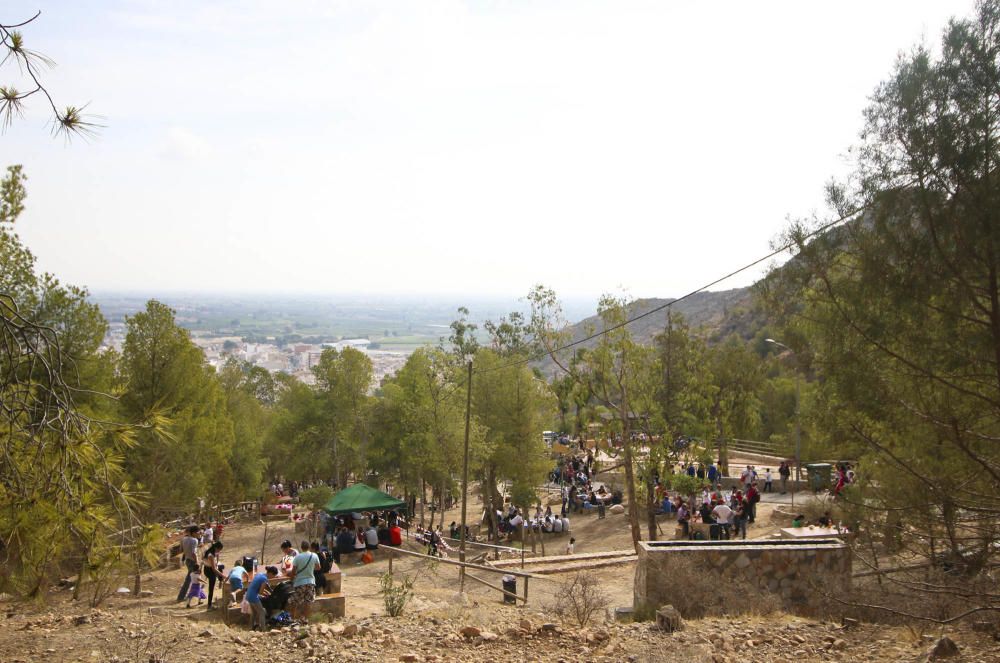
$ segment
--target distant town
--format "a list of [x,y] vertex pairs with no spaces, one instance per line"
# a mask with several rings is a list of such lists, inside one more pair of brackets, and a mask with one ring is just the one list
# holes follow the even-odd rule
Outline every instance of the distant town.
[[[402,366],[416,348],[437,344],[450,333],[449,324],[456,317],[458,305],[466,304],[471,309],[472,321],[482,326],[482,322],[520,308],[515,298],[479,298],[465,303],[461,298],[434,300],[401,297],[319,296],[258,297],[195,294],[156,297],[175,310],[177,323],[190,331],[192,340],[204,351],[207,363],[218,369],[231,357],[271,371],[289,374],[311,385],[315,379],[310,369],[317,363],[323,350],[351,347],[365,353],[372,361],[374,374],[373,389]],[[139,294],[100,293],[91,296],[110,323],[104,346],[120,351],[124,342],[127,317],[142,310],[151,296]],[[593,312],[593,302],[570,302],[568,313],[580,317]]]

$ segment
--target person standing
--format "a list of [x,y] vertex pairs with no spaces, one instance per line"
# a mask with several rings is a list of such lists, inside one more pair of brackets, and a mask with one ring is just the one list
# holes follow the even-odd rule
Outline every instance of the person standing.
[[310,543],[302,540],[300,553],[294,557],[290,574],[293,579],[292,593],[289,600],[292,616],[303,624],[307,624],[311,611],[312,604],[315,600],[315,572],[320,564],[319,556],[310,550]]
[[217,581],[223,581],[227,578],[218,568],[218,552],[223,549],[223,543],[220,541],[215,541],[205,552],[203,558],[203,576],[208,584],[207,599],[207,610],[213,609],[213,600],[214,588]]
[[246,592],[246,599],[252,610],[252,630],[258,630],[262,631],[266,630],[266,623],[267,615],[264,607],[261,598],[270,595],[270,589],[267,581],[278,576],[278,569],[274,566],[267,566],[264,573],[257,573],[250,582]]
[[186,529],[186,534],[181,540],[181,550],[182,558],[185,568],[185,578],[177,597],[177,602],[181,602],[185,600],[191,583],[191,574],[199,570],[198,552],[199,540],[199,527],[196,525],[191,525]]
[[732,522],[733,510],[724,502],[715,506],[712,511],[712,515],[721,526],[721,533],[723,538],[727,540],[730,538],[730,531]]
[[734,537],[738,535],[745,540],[747,533],[747,522],[748,518],[747,509],[748,509],[746,500],[741,500],[737,505],[736,509],[733,515],[736,531]]
[[787,491],[787,482],[791,473],[789,465],[786,461],[783,460],[778,470],[781,484],[781,494],[784,495]]

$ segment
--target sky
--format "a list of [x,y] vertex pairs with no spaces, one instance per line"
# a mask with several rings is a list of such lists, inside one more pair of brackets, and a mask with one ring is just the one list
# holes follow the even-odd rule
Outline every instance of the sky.
[[[768,253],[788,218],[827,214],[823,185],[850,172],[847,150],[857,139],[862,111],[876,85],[888,76],[898,55],[922,41],[936,46],[949,17],[970,15],[972,0],[899,0],[826,2],[506,0],[309,1],[6,0],[0,9],[0,23],[19,22],[41,8],[41,17],[23,29],[27,45],[59,63],[43,78],[59,105],[85,104],[105,127],[90,141],[51,138],[41,98],[0,137],[0,165],[21,163],[29,178],[27,208],[17,228],[43,268],[67,282],[103,291],[277,293],[385,293],[420,296],[459,294],[521,295],[540,282],[571,298],[623,291],[633,297],[678,297]],[[712,289],[744,286],[761,276],[758,268]],[[20,80],[10,65],[0,68],[0,84]]]

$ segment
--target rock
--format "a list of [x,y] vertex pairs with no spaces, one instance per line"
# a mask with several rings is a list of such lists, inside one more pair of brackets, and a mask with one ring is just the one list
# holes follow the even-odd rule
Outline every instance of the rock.
[[533,630],[533,626],[530,620],[522,618],[519,622],[519,629],[530,632]]
[[679,612],[671,605],[665,605],[656,611],[656,626],[663,631],[670,633],[677,631],[683,630],[684,626],[683,620]]
[[553,632],[558,630],[558,625],[554,623],[546,623],[541,626],[541,630],[548,632]]
[[851,618],[845,617],[842,620],[842,625],[844,629],[853,628],[859,626],[859,620]]
[[139,597],[142,598],[150,598],[154,596],[154,592],[151,590],[141,590],[139,593]]
[[331,626],[329,631],[331,635],[336,636],[341,636],[345,633],[346,628],[344,624],[339,624],[339,623]]
[[245,646],[249,644],[247,640],[240,636],[233,636],[231,641],[238,645]]
[[611,514],[615,514],[619,515],[625,513],[625,507],[620,504],[616,504],[611,506],[608,510]]
[[115,592],[116,595],[122,596],[126,596],[130,594],[131,594],[131,592],[128,588],[124,587],[119,587]]
[[833,650],[842,651],[847,648],[847,642],[844,640],[839,638],[834,640],[831,646]]
[[358,634],[358,626],[354,624],[349,624],[344,626],[342,636],[346,638],[351,638]]
[[215,633],[209,628],[210,629],[206,629],[199,633],[199,637],[209,638],[213,638],[215,637]]
[[497,640],[499,636],[495,633],[488,631],[482,631],[480,636],[484,642],[491,642]]
[[460,631],[461,635],[466,638],[473,638],[481,636],[482,632],[480,629],[474,626],[464,626]]
[[399,661],[406,663],[411,663],[415,662],[419,660],[417,654],[408,653],[410,654],[404,654],[399,657]]
[[80,615],[73,620],[75,625],[79,626],[91,623],[91,617],[88,615]]
[[959,650],[957,645],[949,637],[945,636],[938,640],[929,655],[931,659],[953,657],[959,655]]
[[305,640],[309,638],[310,634],[306,631],[301,631],[296,635],[295,639],[298,640]]

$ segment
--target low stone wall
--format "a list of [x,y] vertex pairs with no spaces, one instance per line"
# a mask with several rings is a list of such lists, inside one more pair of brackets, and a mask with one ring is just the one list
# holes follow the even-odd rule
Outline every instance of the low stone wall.
[[735,614],[747,612],[766,612],[777,609],[809,616],[839,615],[840,607],[822,594],[843,594],[851,585],[851,549],[837,538],[798,541],[777,540],[757,541],[672,541],[640,542],[634,589],[634,606],[637,611],[652,609],[671,603],[685,617],[697,617],[709,614]]

